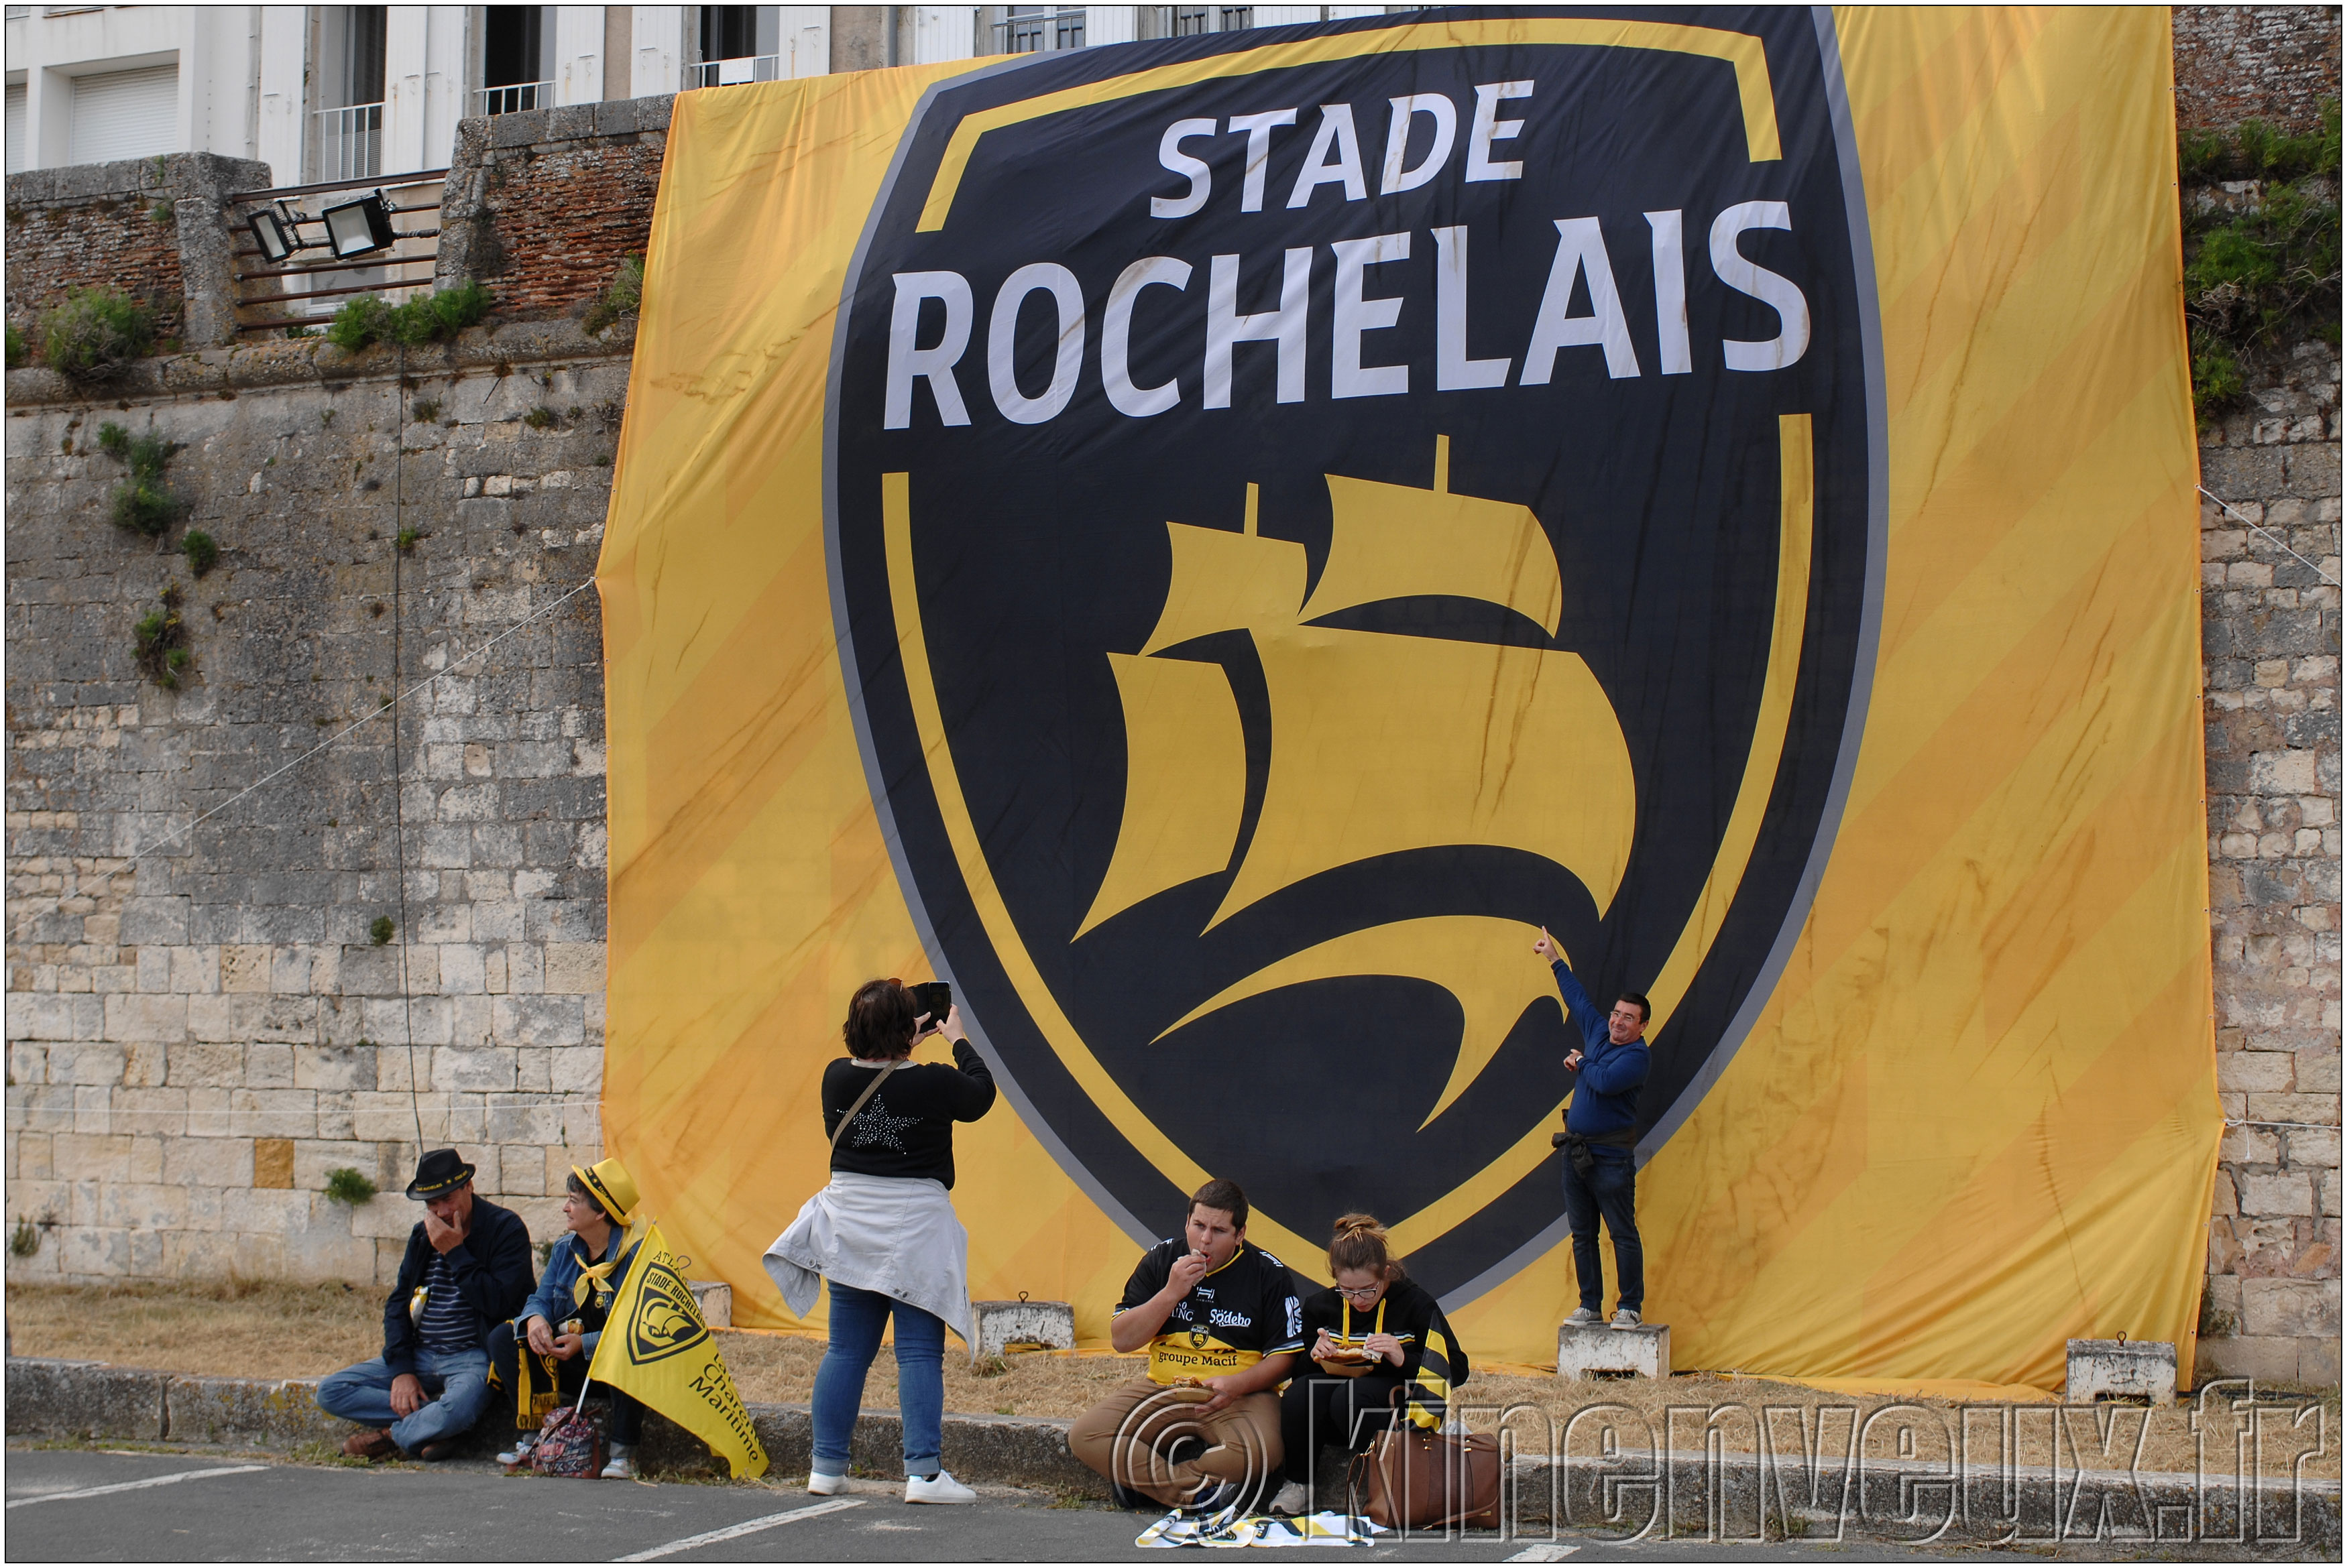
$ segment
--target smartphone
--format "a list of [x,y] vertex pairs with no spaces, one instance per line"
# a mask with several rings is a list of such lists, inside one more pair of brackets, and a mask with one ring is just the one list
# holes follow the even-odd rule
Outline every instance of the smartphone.
[[926,1014],[931,1025],[941,1026],[952,1004],[950,983],[933,981],[915,983],[909,987],[914,995],[917,1013]]

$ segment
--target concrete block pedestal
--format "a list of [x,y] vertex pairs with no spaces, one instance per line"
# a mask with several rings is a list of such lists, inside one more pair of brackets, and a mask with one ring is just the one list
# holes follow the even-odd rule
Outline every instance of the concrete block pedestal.
[[730,1284],[717,1281],[687,1281],[688,1285],[705,1325],[712,1329],[732,1327],[733,1289]]
[[2071,1339],[2066,1342],[2065,1400],[2074,1405],[2090,1404],[2103,1399],[2144,1399],[2156,1407],[2175,1404],[2177,1393],[2176,1348],[2171,1342],[2121,1340]]
[[972,1305],[978,1352],[980,1356],[1000,1355],[1010,1345],[1035,1345],[1056,1349],[1071,1349],[1076,1347],[1072,1307],[1069,1302],[1020,1299],[974,1301]]
[[1666,1379],[1672,1375],[1669,1325],[1645,1323],[1633,1329],[1616,1329],[1604,1324],[1580,1325],[1567,1323],[1560,1326],[1558,1347],[1558,1376],[1563,1380],[1578,1380],[1594,1377],[1641,1377]]

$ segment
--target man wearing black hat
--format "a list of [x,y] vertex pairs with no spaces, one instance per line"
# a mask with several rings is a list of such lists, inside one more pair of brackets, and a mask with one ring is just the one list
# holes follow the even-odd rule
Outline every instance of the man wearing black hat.
[[512,1318],[528,1295],[533,1282],[531,1243],[520,1217],[476,1196],[470,1184],[476,1170],[452,1148],[425,1153],[406,1196],[425,1204],[425,1217],[414,1227],[385,1313],[383,1357],[333,1374],[321,1383],[316,1400],[328,1413],[362,1422],[365,1429],[344,1442],[346,1455],[379,1459],[398,1452],[428,1460],[444,1458],[486,1409],[489,1397],[487,1339],[491,1326]]

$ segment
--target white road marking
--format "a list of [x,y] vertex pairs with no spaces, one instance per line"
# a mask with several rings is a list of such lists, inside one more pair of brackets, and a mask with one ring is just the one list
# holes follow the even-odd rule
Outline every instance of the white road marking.
[[37,1504],[94,1497],[215,1477],[252,1472],[272,1468],[261,1463],[235,1466],[206,1468],[140,1480],[9,1500],[5,1506],[9,1509]]
[[1547,1563],[1560,1562],[1578,1551],[1575,1545],[1550,1543],[1530,1546],[1502,1560],[1512,1563]]
[[861,1505],[862,1499],[838,1499],[776,1514],[753,1519],[736,1525],[700,1533],[614,1560],[619,1563],[648,1562],[704,1545],[754,1533],[787,1523]]

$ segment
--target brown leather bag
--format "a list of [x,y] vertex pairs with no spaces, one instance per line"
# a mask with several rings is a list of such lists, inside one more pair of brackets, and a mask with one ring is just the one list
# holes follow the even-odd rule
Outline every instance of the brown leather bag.
[[1497,1437],[1488,1434],[1450,1435],[1417,1427],[1403,1415],[1376,1440],[1369,1451],[1355,1458],[1348,1478],[1352,1511],[1389,1528],[1428,1529],[1454,1525],[1495,1530],[1500,1524],[1501,1464]]

